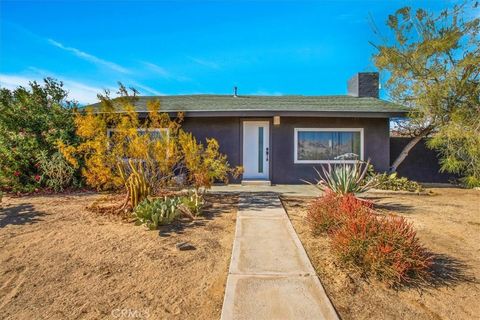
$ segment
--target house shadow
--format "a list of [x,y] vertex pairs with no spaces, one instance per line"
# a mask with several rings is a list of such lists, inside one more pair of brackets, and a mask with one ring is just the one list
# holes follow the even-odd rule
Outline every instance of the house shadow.
[[230,193],[210,193],[205,196],[206,203],[201,215],[197,217],[193,221],[186,218],[179,219],[170,224],[159,227],[159,237],[167,237],[176,234],[183,234],[188,229],[193,229],[206,226],[208,222],[232,211],[232,208],[238,207],[238,195]]
[[410,205],[403,204],[395,202],[389,202],[385,203],[374,203],[374,208],[379,210],[392,211],[398,213],[408,214],[414,210],[414,206]]
[[281,193],[275,192],[250,192],[252,193],[243,192],[239,204],[239,209],[246,210],[256,211],[260,211],[266,209],[278,209],[278,203]]
[[40,218],[47,214],[36,210],[32,204],[28,203],[5,207],[0,209],[0,229],[8,225],[24,225],[33,224],[43,220]]

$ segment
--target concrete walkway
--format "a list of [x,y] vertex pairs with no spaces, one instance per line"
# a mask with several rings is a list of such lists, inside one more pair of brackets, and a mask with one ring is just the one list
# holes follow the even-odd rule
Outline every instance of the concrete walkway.
[[273,195],[244,194],[240,198],[239,210],[237,215],[236,230],[232,255],[221,318],[222,320],[239,319],[339,319],[322,286],[310,261],[277,196]]

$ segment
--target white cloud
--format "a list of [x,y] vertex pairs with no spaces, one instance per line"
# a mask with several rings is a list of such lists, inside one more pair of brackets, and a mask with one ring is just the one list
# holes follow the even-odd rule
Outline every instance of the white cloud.
[[65,51],[72,53],[78,57],[87,61],[94,63],[94,64],[104,66],[114,71],[127,74],[131,72],[129,70],[117,64],[97,57],[88,53],[82,51],[76,48],[64,46],[63,44],[52,39],[48,39],[48,42],[52,45]]
[[148,71],[152,71],[161,76],[165,78],[170,78],[171,76],[170,72],[169,72],[164,68],[153,63],[143,61],[145,62],[141,62],[150,70]]
[[220,67],[218,63],[211,61],[194,57],[188,57],[189,59],[198,64],[209,68],[215,69],[219,69]]
[[[64,88],[68,91],[68,95],[69,99],[73,99],[77,100],[80,104],[86,104],[93,103],[97,101],[97,94],[103,92],[102,88],[90,86],[73,80],[67,79],[63,79]],[[0,87],[3,87],[12,90],[19,86],[28,87],[29,82],[33,81],[37,81],[39,83],[43,83],[43,77],[36,75],[27,77],[27,76],[10,75],[4,74],[0,74]]]
[[142,95],[142,90],[146,93],[147,93],[160,96],[161,95],[165,95],[165,94],[158,91],[150,87],[143,85],[139,83],[134,83],[133,86],[136,89],[141,89],[140,91],[140,95]]
[[171,80],[182,81],[187,81],[191,80],[187,77],[176,75],[173,74],[166,69],[156,64],[146,61],[141,61],[141,62],[147,69],[147,71],[152,72],[161,77],[165,79]]

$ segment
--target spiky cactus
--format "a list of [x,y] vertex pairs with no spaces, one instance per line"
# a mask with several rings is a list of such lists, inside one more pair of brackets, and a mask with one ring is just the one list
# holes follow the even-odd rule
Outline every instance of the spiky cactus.
[[129,159],[128,163],[131,171],[128,177],[122,165],[118,163],[118,168],[122,179],[124,182],[127,192],[127,196],[125,204],[122,207],[123,210],[129,207],[133,210],[142,201],[147,198],[150,194],[150,187],[146,178],[144,170],[141,162],[137,162],[137,166],[132,159]]

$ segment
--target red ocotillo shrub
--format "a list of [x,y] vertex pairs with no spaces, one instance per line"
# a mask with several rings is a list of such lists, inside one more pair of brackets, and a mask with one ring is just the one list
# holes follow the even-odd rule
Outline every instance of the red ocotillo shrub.
[[307,221],[313,234],[327,233],[332,241],[332,250],[339,258],[341,262],[348,266],[361,271],[364,275],[373,276],[391,285],[410,282],[414,279],[425,278],[432,263],[432,258],[420,243],[413,227],[405,218],[391,215],[387,216],[377,215],[374,211],[372,203],[367,201],[356,198],[353,194],[337,195],[332,192],[327,192],[324,196],[313,201],[308,208]]

